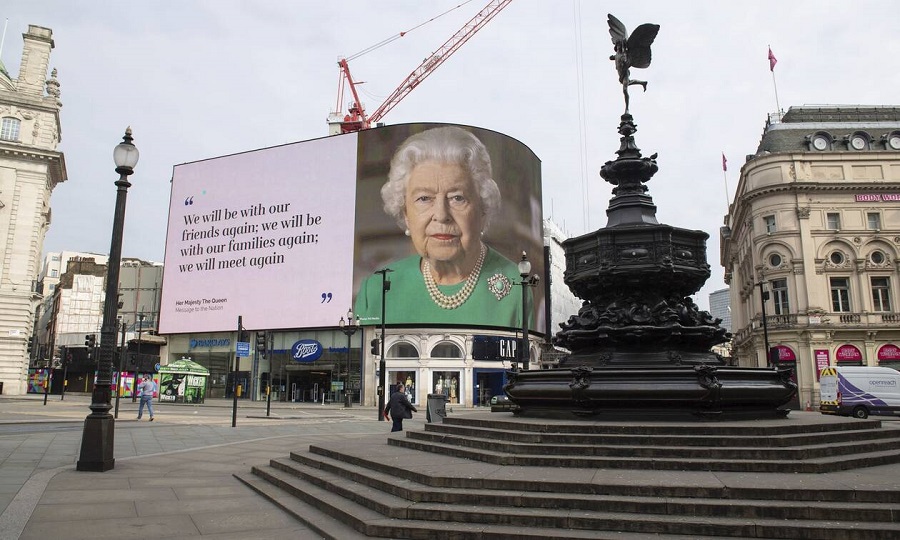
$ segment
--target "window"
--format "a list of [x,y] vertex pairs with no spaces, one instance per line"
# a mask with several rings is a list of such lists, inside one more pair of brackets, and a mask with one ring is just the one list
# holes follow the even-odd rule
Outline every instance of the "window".
[[877,265],[884,264],[886,258],[883,252],[877,250],[870,253],[870,258],[871,262]]
[[872,295],[873,301],[873,310],[879,312],[891,312],[890,289],[889,277],[872,277],[871,280]]
[[830,279],[832,306],[832,312],[850,312],[849,279],[847,278],[838,278],[834,277]]
[[58,277],[58,270],[54,269],[51,269],[51,277]]
[[840,213],[826,213],[826,228],[830,230],[840,230]]
[[462,353],[458,346],[452,343],[440,343],[433,348],[431,355],[434,358],[462,358]]
[[771,285],[774,298],[774,313],[777,315],[786,315],[790,312],[787,285],[787,279],[779,279],[777,280],[772,280]]
[[876,212],[867,213],[867,226],[869,230],[875,230],[877,231],[881,229],[881,225],[880,214]]
[[774,214],[768,216],[764,216],[764,220],[766,232],[770,234],[776,232],[776,223]]
[[783,261],[781,256],[779,254],[775,253],[769,256],[769,263],[771,267],[776,268],[780,267]]
[[837,265],[840,265],[844,263],[844,255],[840,251],[836,251],[830,254],[830,260],[833,264]]
[[418,352],[414,346],[407,343],[401,342],[393,345],[385,356],[392,358],[418,358],[419,356]]
[[11,141],[19,141],[19,136],[20,120],[10,117],[4,117],[0,126],[0,139]]

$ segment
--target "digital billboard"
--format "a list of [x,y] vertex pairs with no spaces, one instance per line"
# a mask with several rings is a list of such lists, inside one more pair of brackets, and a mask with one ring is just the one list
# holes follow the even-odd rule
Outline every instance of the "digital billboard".
[[[381,324],[382,272],[392,285],[384,294],[386,324],[521,327],[522,282],[515,265],[527,250],[534,274],[545,277],[542,245],[540,161],[524,144],[505,135],[473,127],[438,124],[403,124],[273,147],[178,165],[173,170],[159,330],[163,335],[236,330],[238,315],[251,330],[334,327],[351,307],[360,315],[360,324]],[[543,329],[543,287],[526,287],[530,329]]]

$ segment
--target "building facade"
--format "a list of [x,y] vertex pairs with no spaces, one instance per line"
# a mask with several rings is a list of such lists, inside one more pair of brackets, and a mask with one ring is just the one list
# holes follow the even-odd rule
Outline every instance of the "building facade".
[[721,260],[730,289],[734,358],[740,366],[763,366],[772,363],[794,367],[801,405],[818,405],[818,374],[822,367],[838,364],[900,367],[900,315],[896,307],[900,280],[900,107],[825,106],[821,107],[793,107],[782,117],[769,120],[756,153],[749,156],[741,171],[738,188],[721,232]]
[[12,79],[4,68],[0,69],[0,230],[5,231],[0,237],[0,382],[4,394],[25,394],[29,360],[34,346],[29,347],[36,324],[36,311],[42,298],[38,283],[43,242],[51,221],[50,196],[56,185],[67,179],[64,155],[57,150],[61,139],[60,116],[60,88],[55,69],[48,75],[51,50],[54,46],[51,29],[31,25],[23,36],[24,44],[18,79]]
[[[381,327],[364,325],[348,338],[339,328],[279,330],[266,333],[265,354],[261,354],[255,331],[247,335],[253,349],[248,357],[235,357],[236,331],[168,335],[163,363],[188,358],[210,369],[208,397],[230,397],[234,381],[244,389],[243,398],[266,400],[266,386],[271,379],[272,400],[312,402],[319,401],[342,402],[348,390],[353,403],[375,405],[378,395]],[[412,403],[423,404],[429,394],[444,393],[449,404],[470,407],[490,404],[490,398],[501,393],[509,370],[517,359],[521,334],[507,329],[396,325],[386,325],[384,337],[386,393],[398,383],[405,383]],[[544,318],[547,327],[529,329],[530,369],[541,369],[548,357],[552,366],[559,352],[549,346],[548,335],[578,309],[580,303],[563,282],[565,259],[561,244],[565,237],[552,222],[544,221],[545,263],[549,278],[539,283],[549,300],[546,309],[553,314]],[[298,343],[316,343],[320,354],[313,362],[295,361]],[[521,286],[515,286],[514,294],[520,294]]]
[[[709,311],[712,316],[721,320],[720,326],[726,329],[730,334],[732,331],[732,324],[730,300],[730,290],[726,288],[711,292],[708,297],[709,303]],[[732,342],[731,340],[713,347],[713,352],[720,355],[732,364]]]

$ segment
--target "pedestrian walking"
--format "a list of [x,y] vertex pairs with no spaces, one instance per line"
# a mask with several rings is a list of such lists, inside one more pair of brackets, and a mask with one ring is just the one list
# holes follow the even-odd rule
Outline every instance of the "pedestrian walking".
[[395,391],[390,397],[383,412],[386,419],[390,417],[393,421],[392,432],[403,431],[402,424],[404,418],[412,418],[412,412],[417,412],[416,407],[411,404],[405,392],[405,386],[402,384],[398,384]]
[[140,404],[137,419],[141,420],[143,413],[144,406],[146,405],[150,416],[149,421],[154,421],[154,414],[152,405],[153,395],[155,389],[155,385],[148,375],[144,375],[142,382],[138,385],[138,389],[140,392]]

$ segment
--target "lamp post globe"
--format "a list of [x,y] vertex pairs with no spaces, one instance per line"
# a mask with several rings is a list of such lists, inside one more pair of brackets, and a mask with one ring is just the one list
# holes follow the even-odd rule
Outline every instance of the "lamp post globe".
[[523,370],[528,370],[530,363],[530,350],[528,332],[528,315],[527,288],[536,286],[540,278],[536,275],[531,275],[532,265],[527,256],[526,252],[523,250],[521,259],[517,266],[521,279],[520,285],[522,286],[522,308],[521,312],[522,334],[522,342],[518,356],[519,360],[512,370],[517,371],[520,365]]
[[346,315],[346,323],[344,317],[341,317],[339,324],[340,329],[347,337],[347,359],[345,380],[344,389],[344,407],[349,409],[352,405],[350,389],[350,376],[351,354],[351,336],[355,334],[359,327],[358,317],[355,317],[351,308]]
[[132,132],[128,127],[122,140],[113,151],[115,170],[120,176],[116,183],[117,191],[106,280],[104,308],[101,330],[97,379],[92,392],[90,408],[92,412],[85,419],[79,458],[76,464],[76,470],[101,472],[114,469],[114,418],[111,413],[112,373],[118,326],[118,286],[127,193],[129,187],[128,176],[132,174],[139,158],[139,152],[133,143]]

